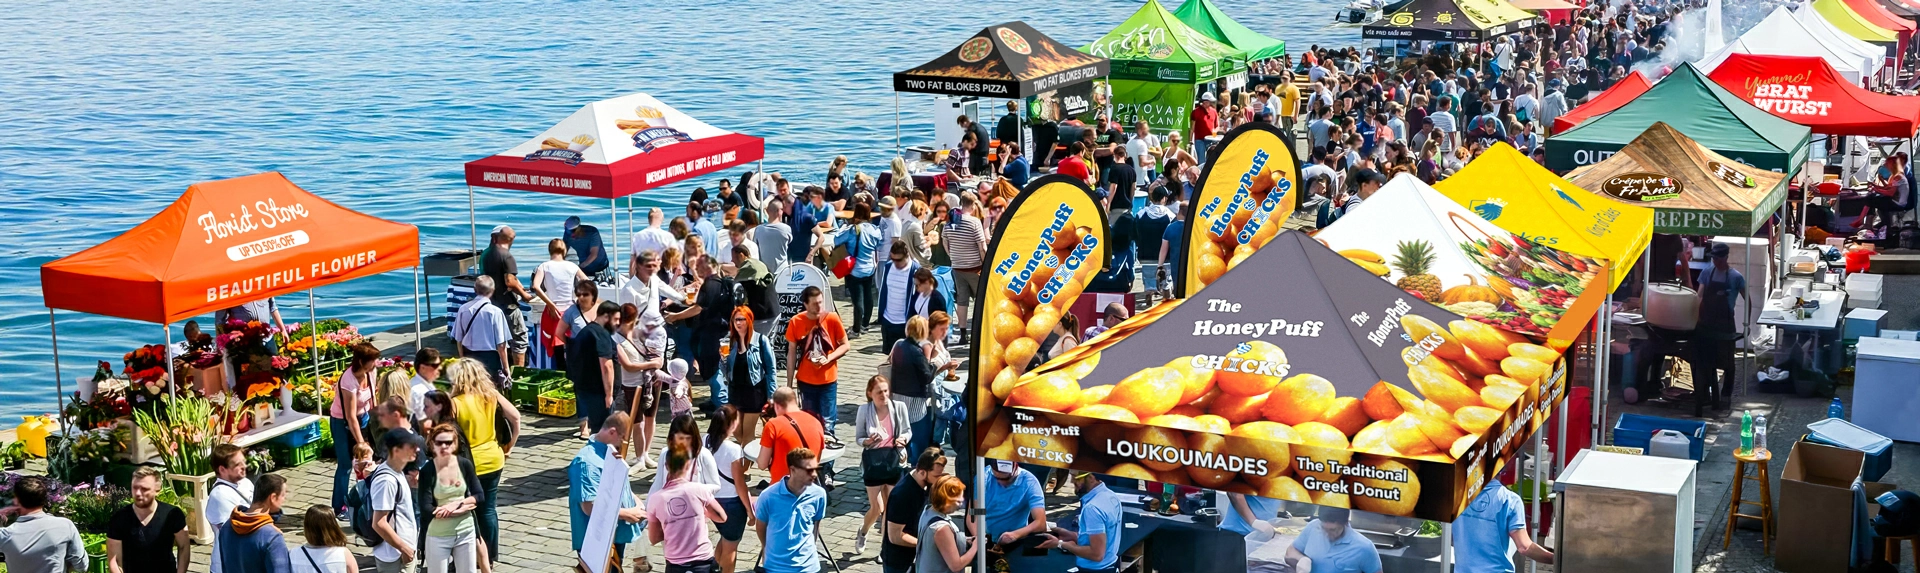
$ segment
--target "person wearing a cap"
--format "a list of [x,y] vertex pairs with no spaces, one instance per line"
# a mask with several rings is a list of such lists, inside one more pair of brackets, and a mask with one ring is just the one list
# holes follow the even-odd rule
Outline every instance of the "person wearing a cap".
[[1038,547],[1045,548],[1057,547],[1075,557],[1075,564],[1082,573],[1117,573],[1118,555],[1124,545],[1123,516],[1122,507],[1118,495],[1090,472],[1076,472],[1073,476],[1074,491],[1081,492],[1077,531],[1055,526],[1050,531],[1050,538]]
[[599,230],[595,226],[583,224],[579,216],[569,216],[563,224],[564,233],[563,238],[569,248],[576,253],[579,267],[590,276],[596,276],[609,268],[608,254]]
[[[1046,518],[1042,488],[1038,479],[1030,472],[1011,461],[993,460],[991,470],[992,479],[987,480],[982,492],[986,508],[986,539],[1010,550],[1011,546],[1029,541],[1028,537],[1046,531]],[[1042,539],[1031,539],[1036,543]]]
[[1383,186],[1387,180],[1385,175],[1370,169],[1360,169],[1355,176],[1359,182],[1355,195],[1350,196],[1342,208],[1342,216],[1349,213],[1361,205],[1363,201],[1369,198]]
[[[377,571],[398,573],[420,557],[417,552],[418,523],[412,489],[407,484],[406,473],[424,447],[424,439],[410,431],[385,433],[381,439],[381,449],[386,455],[384,464],[370,480],[371,507],[374,512],[372,520],[373,528],[380,542],[373,550]],[[389,479],[379,479],[381,472],[389,475]]]
[[[1746,278],[1728,264],[1730,248],[1726,243],[1715,242],[1709,249],[1711,266],[1701,272],[1696,282],[1700,297],[1699,315],[1693,344],[1694,356],[1692,362],[1693,380],[1708,380],[1707,388],[1716,400],[1716,405],[1728,395],[1734,376],[1734,343],[1738,336],[1734,311],[1737,298],[1744,294],[1747,286]],[[1724,369],[1724,374],[1716,374],[1715,369]]]
[[1304,529],[1287,550],[1284,561],[1296,571],[1310,571],[1318,573],[1380,573],[1383,569],[1382,562],[1373,542],[1349,526],[1350,510],[1342,508],[1319,507],[1315,521]]
[[1205,165],[1208,157],[1208,148],[1211,143],[1207,138],[1215,134],[1219,121],[1219,112],[1216,105],[1216,96],[1211,92],[1203,92],[1194,107],[1190,115],[1193,153],[1198,163]]

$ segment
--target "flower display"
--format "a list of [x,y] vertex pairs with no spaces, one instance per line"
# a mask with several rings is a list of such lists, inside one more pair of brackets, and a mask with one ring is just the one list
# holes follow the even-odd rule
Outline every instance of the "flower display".
[[122,373],[127,377],[129,384],[125,395],[133,408],[144,409],[153,407],[157,398],[168,392],[168,348],[163,345],[146,345],[124,355],[123,360],[124,366]]

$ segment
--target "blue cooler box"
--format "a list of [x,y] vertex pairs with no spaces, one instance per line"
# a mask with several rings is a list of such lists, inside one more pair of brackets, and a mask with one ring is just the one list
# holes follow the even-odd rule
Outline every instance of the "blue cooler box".
[[1861,475],[1863,481],[1873,482],[1884,476],[1891,468],[1893,455],[1892,440],[1839,418],[1826,418],[1808,425],[1809,433],[1802,438],[1810,442],[1860,451],[1865,455]]
[[1702,461],[1704,454],[1704,437],[1707,426],[1705,422],[1665,418],[1633,414],[1623,414],[1613,429],[1613,446],[1635,447],[1648,450],[1652,435],[1661,430],[1675,430],[1686,436],[1689,441],[1689,460]]

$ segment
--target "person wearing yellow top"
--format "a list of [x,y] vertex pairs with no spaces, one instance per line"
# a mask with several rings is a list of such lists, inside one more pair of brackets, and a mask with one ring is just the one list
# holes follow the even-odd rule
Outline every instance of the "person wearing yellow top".
[[[451,383],[456,422],[469,443],[475,472],[481,489],[477,494],[479,505],[475,514],[478,519],[478,532],[490,563],[497,562],[500,552],[498,548],[499,526],[496,506],[497,494],[505,463],[520,434],[520,415],[516,408],[498,392],[486,367],[472,359],[463,358],[451,362],[445,369]],[[497,436],[497,417],[504,414],[507,439],[501,441]]]
[[1278,96],[1279,108],[1276,112],[1276,119],[1279,126],[1284,130],[1291,134],[1295,127],[1299,103],[1301,96],[1299,89],[1294,83],[1294,77],[1292,71],[1286,71],[1281,74],[1282,81],[1274,88],[1274,93]]

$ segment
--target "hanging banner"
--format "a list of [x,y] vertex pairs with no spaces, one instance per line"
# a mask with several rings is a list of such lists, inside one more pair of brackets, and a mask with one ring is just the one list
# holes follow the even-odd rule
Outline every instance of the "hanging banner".
[[1178,132],[1184,137],[1190,132],[1191,117],[1196,89],[1195,84],[1116,79],[1111,81],[1113,93],[1114,119],[1129,126],[1140,120],[1146,121],[1152,131],[1157,133]]
[[1079,295],[1110,258],[1107,220],[1095,194],[1083,182],[1068,176],[1050,175],[1033,180],[1005,210],[989,247],[984,288],[970,322],[976,335],[973,341],[969,403],[973,403],[976,451],[983,452],[1006,441],[1004,432],[992,440],[984,431],[998,414],[1002,400],[1018,376],[1037,366],[1043,353],[1041,346]]
[[1214,147],[1187,207],[1184,256],[1175,292],[1180,299],[1191,295],[1240,263],[1278,234],[1298,203],[1298,163],[1284,133],[1267,123],[1249,123],[1232,130]]

